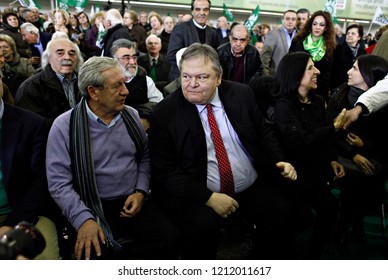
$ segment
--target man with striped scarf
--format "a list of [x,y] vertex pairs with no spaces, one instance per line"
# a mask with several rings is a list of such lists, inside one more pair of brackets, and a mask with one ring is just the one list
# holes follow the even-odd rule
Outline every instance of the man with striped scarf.
[[[170,259],[177,258],[176,248],[177,232],[175,228],[152,202],[152,198],[147,198],[150,192],[150,162],[147,136],[142,126],[137,111],[124,104],[128,93],[123,72],[115,59],[103,57],[92,57],[83,65],[79,72],[78,85],[83,97],[76,107],[58,117],[53,123],[48,139],[46,165],[50,193],[68,220],[77,232],[77,238],[75,242],[75,258],[80,259],[100,258],[107,259]],[[123,238],[131,240],[124,250],[121,242]]]

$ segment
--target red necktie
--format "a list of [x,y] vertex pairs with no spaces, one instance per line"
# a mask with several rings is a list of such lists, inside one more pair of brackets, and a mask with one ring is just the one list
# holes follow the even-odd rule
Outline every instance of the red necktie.
[[230,196],[234,196],[234,183],[233,176],[230,163],[228,157],[221,135],[212,111],[212,104],[207,104],[206,107],[208,114],[208,120],[211,131],[213,141],[216,152],[216,156],[218,163],[220,178],[221,192],[226,194]]

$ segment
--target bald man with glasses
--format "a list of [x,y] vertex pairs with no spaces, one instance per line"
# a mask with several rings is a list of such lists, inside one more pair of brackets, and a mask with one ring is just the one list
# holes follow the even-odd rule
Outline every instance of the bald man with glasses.
[[233,27],[229,36],[229,42],[220,46],[217,50],[218,54],[223,70],[223,78],[229,80],[247,84],[252,77],[257,77],[261,76],[262,70],[260,55],[255,47],[249,44],[250,40],[250,36],[247,28],[242,24],[238,24]]

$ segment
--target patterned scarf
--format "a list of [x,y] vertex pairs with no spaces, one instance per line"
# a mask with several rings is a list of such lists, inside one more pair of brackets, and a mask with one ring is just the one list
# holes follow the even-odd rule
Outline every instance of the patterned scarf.
[[[88,117],[85,104],[86,100],[83,98],[74,108],[71,114],[70,127],[70,153],[72,161],[72,171],[74,179],[74,187],[77,192],[85,204],[91,211],[97,222],[101,227],[108,242],[116,250],[121,248],[120,244],[114,240],[111,230],[104,216],[103,209],[98,190],[95,175],[94,163],[90,139],[90,134],[88,122]],[[136,159],[138,163],[142,156],[144,149],[139,127],[133,117],[126,108],[121,113],[129,134],[135,143],[136,149]]]
[[321,36],[314,42],[313,38],[311,33],[310,33],[303,42],[303,45],[305,50],[309,51],[311,57],[314,62],[320,61],[324,56],[326,51],[326,49],[324,41],[323,36]]

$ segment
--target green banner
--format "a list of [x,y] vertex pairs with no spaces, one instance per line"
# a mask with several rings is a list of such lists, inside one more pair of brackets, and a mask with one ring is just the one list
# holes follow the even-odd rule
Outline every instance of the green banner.
[[224,2],[223,4],[223,15],[226,17],[227,21],[232,22],[234,21],[234,17],[232,13],[228,8]]
[[[226,3],[229,8],[239,9],[252,10],[259,4],[261,11],[272,11],[282,13],[289,9],[297,10],[300,8],[306,8],[312,12],[319,10],[323,10],[327,0],[317,0],[313,1],[299,0],[294,0],[292,1],[286,0],[212,0],[212,7],[216,7],[223,8],[223,4]],[[355,19],[372,20],[374,16],[377,7],[380,6],[386,15],[388,12],[388,0],[336,0],[336,18]],[[189,5],[189,1],[185,0],[163,0],[160,2]],[[157,2],[154,0],[143,0],[146,2]]]

